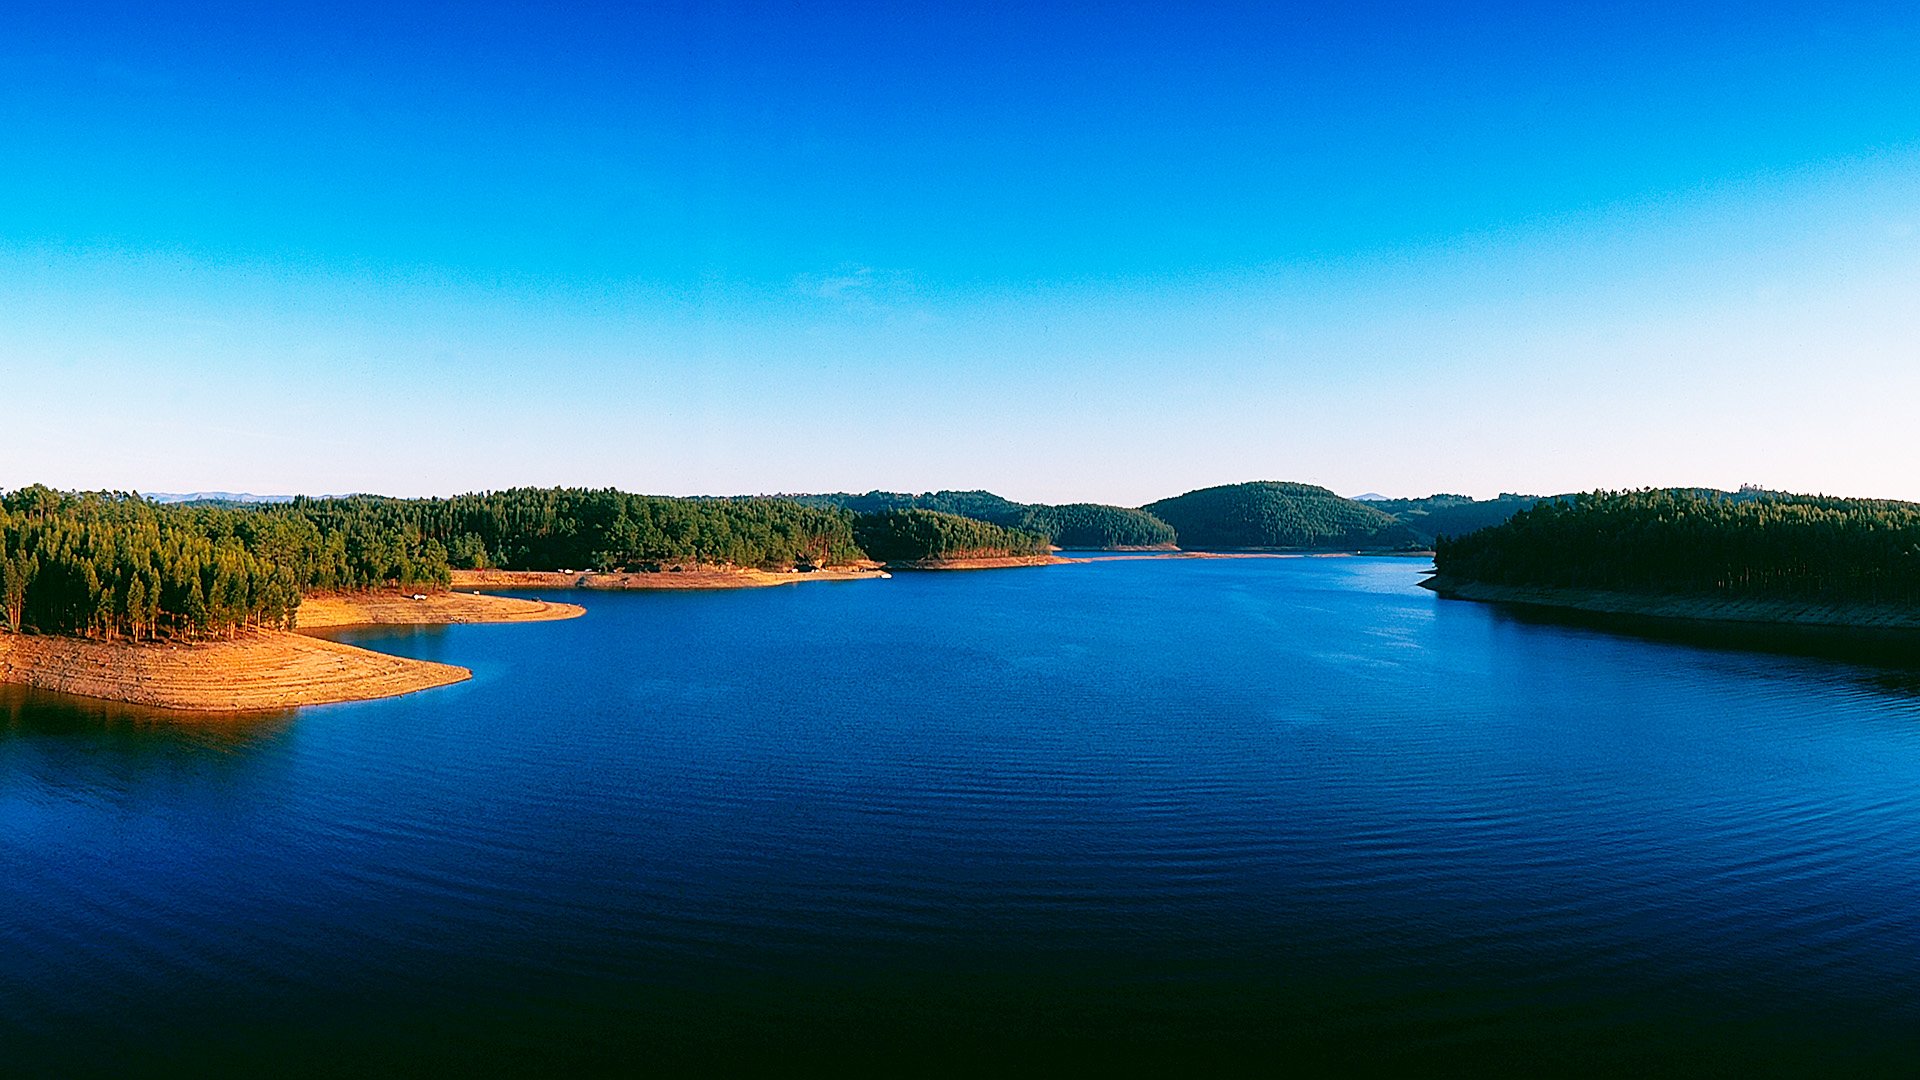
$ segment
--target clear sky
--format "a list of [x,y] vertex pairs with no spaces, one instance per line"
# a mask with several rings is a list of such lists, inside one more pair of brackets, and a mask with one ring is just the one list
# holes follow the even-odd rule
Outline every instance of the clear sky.
[[1210,483],[1282,478],[1395,495],[1751,482],[1795,490],[1920,499],[1920,13],[1910,3],[665,5],[211,6],[14,3],[0,7],[0,486],[441,494],[522,484],[612,485],[660,494],[985,487],[1019,499],[1141,502]]

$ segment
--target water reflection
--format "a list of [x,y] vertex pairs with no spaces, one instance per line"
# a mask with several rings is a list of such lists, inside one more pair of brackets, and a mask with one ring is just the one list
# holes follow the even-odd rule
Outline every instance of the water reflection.
[[292,710],[234,713],[212,713],[159,709],[0,683],[0,745],[27,738],[48,738],[84,742],[96,749],[112,749],[138,753],[166,746],[190,746],[238,752],[281,739],[298,715]]
[[1567,628],[1600,632],[1621,637],[1719,652],[1759,654],[1829,661],[1864,669],[1848,673],[1860,681],[1890,694],[1920,697],[1920,630],[1702,621],[1556,609],[1541,606],[1440,599],[1441,610],[1456,604],[1471,604],[1491,611],[1496,624],[1512,627]]

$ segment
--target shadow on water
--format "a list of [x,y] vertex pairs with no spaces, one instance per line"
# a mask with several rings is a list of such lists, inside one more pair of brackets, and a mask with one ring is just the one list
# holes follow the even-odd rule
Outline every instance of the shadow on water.
[[209,713],[162,709],[65,694],[14,685],[0,685],[0,743],[15,737],[84,737],[130,748],[184,742],[209,747],[237,750],[278,738],[290,728],[297,713],[291,710],[233,713]]
[[[1920,698],[1920,630],[1709,621],[1581,611],[1523,604],[1487,603],[1501,621],[1526,626],[1563,627],[1603,632],[1642,640],[1717,651],[1753,653],[1829,661],[1869,669],[1867,681],[1882,691]],[[1479,601],[1442,601],[1457,603],[1481,603]]]

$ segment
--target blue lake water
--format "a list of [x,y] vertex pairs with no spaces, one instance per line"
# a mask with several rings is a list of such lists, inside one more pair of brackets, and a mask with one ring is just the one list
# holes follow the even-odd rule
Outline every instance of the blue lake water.
[[1898,663],[1724,648],[1532,619],[1424,593],[1410,559],[1127,561],[730,592],[564,593],[589,611],[572,622],[346,633],[363,646],[472,667],[473,682],[398,699],[207,722],[0,687],[0,1050],[17,1070],[173,1071],[201,1062],[268,1071],[606,1068],[735,1059],[998,1065],[1023,1061],[1234,1061],[1488,1070],[1903,1068],[1920,1049],[1920,677]]

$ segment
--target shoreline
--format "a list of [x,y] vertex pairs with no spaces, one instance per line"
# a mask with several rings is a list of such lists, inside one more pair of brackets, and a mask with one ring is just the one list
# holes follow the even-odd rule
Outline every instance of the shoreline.
[[577,605],[512,598],[438,593],[415,601],[410,594],[379,592],[302,598],[295,631],[253,629],[228,640],[136,642],[0,632],[0,681],[46,691],[180,712],[234,714],[276,711],[295,707],[387,698],[467,681],[473,673],[465,667],[397,656],[326,639],[317,632],[363,625],[445,625],[463,623],[543,621],[579,617],[585,609]]
[[583,588],[613,591],[664,589],[725,589],[769,587],[819,581],[854,581],[884,579],[890,575],[878,563],[820,568],[813,571],[768,571],[746,568],[712,567],[675,571],[671,570],[627,572],[471,570],[452,570],[453,589],[488,590],[542,588],[557,589]]
[[1443,598],[1559,610],[1684,622],[1881,630],[1920,630],[1920,609],[1888,605],[1674,595],[1658,595],[1557,587],[1513,586],[1471,582],[1435,575],[1419,584]]
[[1050,554],[1016,556],[994,556],[975,558],[914,560],[888,563],[888,568],[908,571],[925,571],[929,572],[997,569],[1059,565],[1077,561]]
[[1380,550],[1325,548],[1184,549],[1168,546],[1099,548],[1055,548],[1049,554],[871,562],[822,568],[814,571],[775,571],[730,567],[703,567],[695,569],[609,572],[562,570],[452,570],[451,587],[456,590],[581,589],[620,590],[725,589],[765,587],[823,581],[885,580],[894,571],[952,571],[998,569],[1150,559],[1251,559],[1334,558],[1367,556],[1432,558],[1431,550]]
[[547,621],[576,618],[586,613],[583,607],[573,604],[505,597],[487,597],[452,592],[425,594],[423,599],[413,600],[410,594],[379,592],[360,594],[305,596],[296,612],[296,632],[373,625],[437,625]]
[[280,710],[300,706],[386,698],[465,681],[473,676],[467,668],[395,656],[288,631],[254,630],[224,642],[104,642],[78,638],[0,633],[0,681],[52,692],[182,712],[239,714]]

